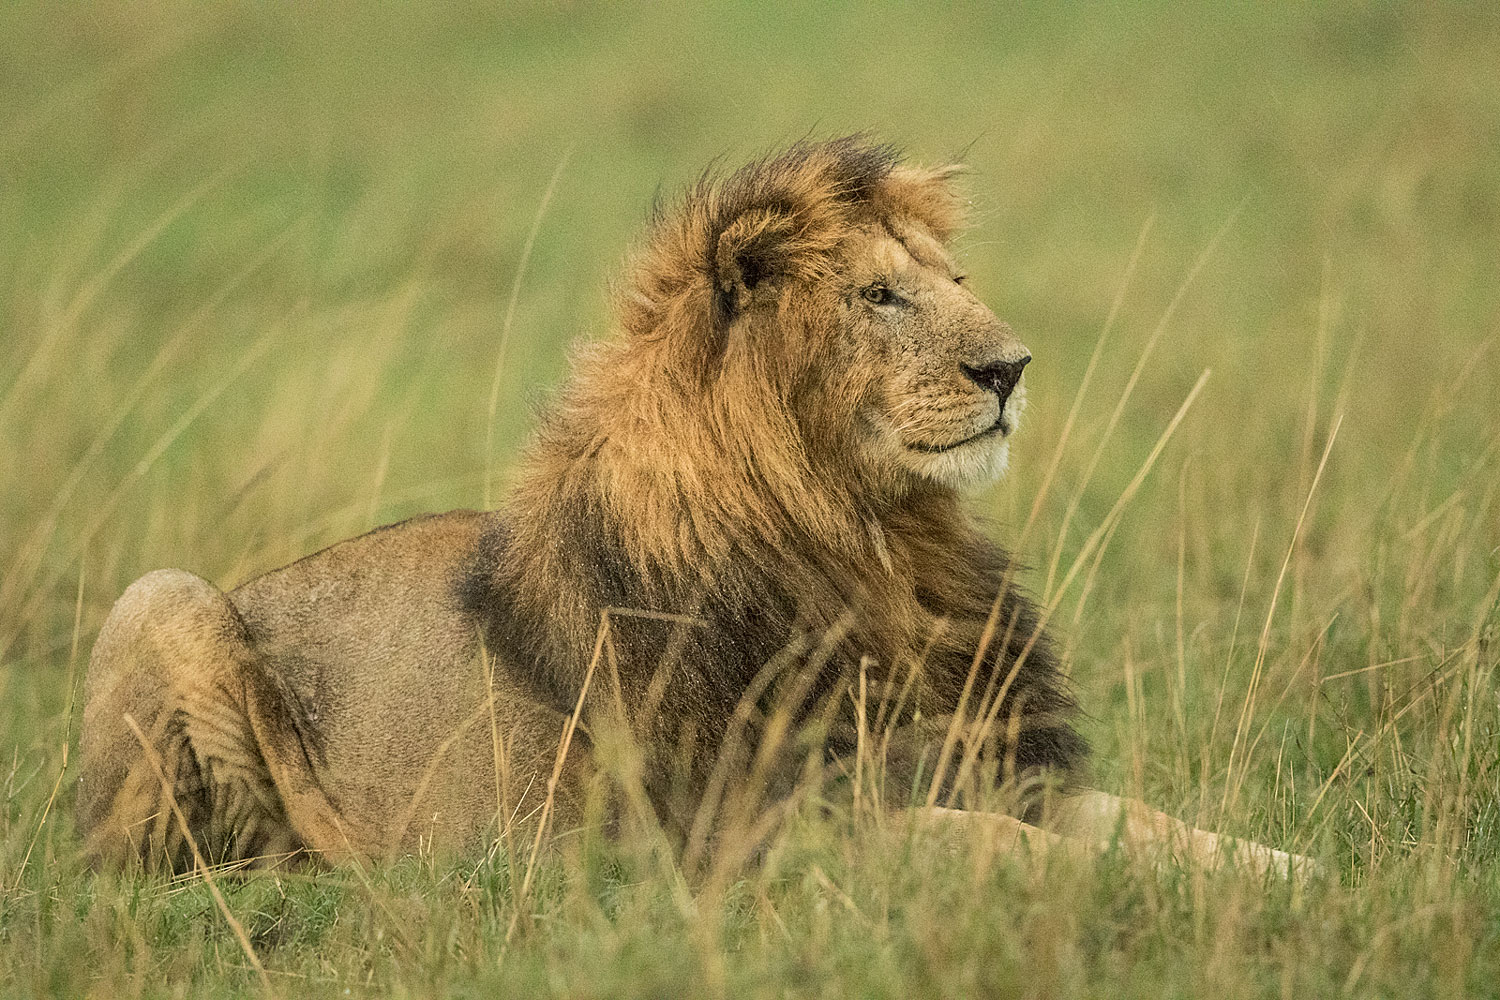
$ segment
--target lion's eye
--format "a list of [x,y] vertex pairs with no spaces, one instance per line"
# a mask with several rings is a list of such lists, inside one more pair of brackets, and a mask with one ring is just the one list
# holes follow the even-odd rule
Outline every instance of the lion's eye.
[[862,297],[867,301],[875,305],[890,305],[896,300],[893,292],[883,284],[877,283],[866,287],[861,292]]
[[960,274],[953,277],[953,281],[957,284],[962,285],[967,279],[967,275]]

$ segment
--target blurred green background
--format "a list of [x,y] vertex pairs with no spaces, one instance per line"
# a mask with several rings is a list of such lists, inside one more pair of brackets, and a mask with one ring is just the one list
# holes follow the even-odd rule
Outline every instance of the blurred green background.
[[[1248,787],[1237,830],[1328,852],[1345,871],[1366,871],[1445,830],[1481,858],[1500,829],[1493,696],[1495,588],[1500,566],[1500,7],[1490,4],[664,4],[25,3],[0,6],[0,749],[45,771],[72,733],[67,707],[96,627],[125,584],[153,566],[184,566],[226,586],[378,523],[496,497],[575,340],[609,333],[607,289],[652,205],[715,163],[728,168],[788,141],[864,130],[927,162],[962,159],[975,223],[959,244],[973,287],[1031,347],[1030,408],[1007,479],[974,502],[1035,569],[1030,585],[1048,598],[1080,552],[1085,556],[1058,611],[1105,785],[1186,809]],[[1203,371],[1210,379],[1099,551],[1086,547]],[[7,798],[5,857],[20,855],[40,807],[35,789]],[[1066,441],[1064,424],[1116,300],[1120,308]],[[1298,522],[1333,426],[1339,433],[1299,534]],[[1057,476],[1044,493],[1044,471],[1062,442]]]

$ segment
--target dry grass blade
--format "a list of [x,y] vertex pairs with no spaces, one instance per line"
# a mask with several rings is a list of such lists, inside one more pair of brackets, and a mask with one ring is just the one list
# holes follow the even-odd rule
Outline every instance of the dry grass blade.
[[520,291],[545,214],[574,148],[570,146],[558,161],[537,208],[512,283],[496,350],[495,370],[490,390],[486,416],[484,506],[488,509],[492,504],[492,466],[494,455],[494,431],[506,354]]
[[507,943],[512,939],[527,901],[534,879],[540,852],[554,808],[556,795],[573,738],[579,723],[584,705],[608,636],[610,616],[606,610],[601,615],[595,646],[587,667],[574,708],[565,725],[552,773],[548,780],[546,794],[527,862],[525,875],[514,901],[514,911],[505,936]]
[[1307,515],[1324,472],[1343,419],[1340,414],[1330,431],[1320,460],[1308,490],[1274,586],[1257,648],[1257,653],[1237,725],[1227,767],[1229,776],[1220,810],[1220,822],[1227,816],[1230,807],[1237,797],[1244,780],[1246,764],[1242,762],[1242,773],[1235,779],[1234,766],[1237,752],[1248,733],[1269,646],[1272,626],[1281,590],[1306,522]]
[[1087,540],[1047,603],[1048,609],[1055,609],[1085,562],[1089,559],[1119,519],[1144,482],[1165,448],[1210,377],[1211,371],[1205,368],[1155,443],[1145,459],[1103,520]]
[[1016,544],[1016,549],[1022,551],[1038,518],[1063,459],[1074,428],[1097,367],[1123,305],[1155,220],[1155,213],[1147,217],[1143,225],[1100,333],[1096,340],[1048,465]]
[[1104,454],[1108,444],[1150,358],[1196,278],[1232,227],[1244,206],[1241,202],[1207,244],[1185,276],[1146,342],[1111,414],[1097,446],[1086,467],[1064,514],[1042,590],[1044,601],[1050,603],[1054,595],[1053,584],[1071,523]]
[[13,888],[19,890],[31,855],[49,816],[66,771],[69,757],[69,745],[65,741],[61,748],[61,759],[56,780],[41,815],[16,874]]

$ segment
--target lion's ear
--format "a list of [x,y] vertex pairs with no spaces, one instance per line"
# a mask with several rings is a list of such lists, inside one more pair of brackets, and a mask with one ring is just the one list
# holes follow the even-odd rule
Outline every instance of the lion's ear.
[[757,289],[786,275],[792,268],[793,260],[803,240],[799,223],[794,214],[772,208],[754,208],[737,215],[719,232],[713,257],[716,307],[721,318],[732,319],[747,310],[754,300]]
[[940,241],[947,242],[963,228],[965,221],[965,204],[952,180],[966,170],[962,164],[951,164],[936,167],[896,166],[881,185],[877,195],[883,211],[893,215],[910,217],[924,225]]

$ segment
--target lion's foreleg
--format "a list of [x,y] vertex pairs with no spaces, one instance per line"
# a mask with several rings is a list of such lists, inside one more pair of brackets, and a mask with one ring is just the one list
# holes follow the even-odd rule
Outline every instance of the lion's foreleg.
[[1165,855],[1210,870],[1229,865],[1261,875],[1272,871],[1283,877],[1305,878],[1317,870],[1314,860],[1247,840],[1239,840],[1197,829],[1138,800],[1121,798],[1101,791],[1083,790],[1059,797],[1049,805],[1043,824],[1051,832],[1083,842],[1107,847],[1117,836],[1125,849],[1158,857]]
[[917,830],[961,836],[967,844],[979,843],[1000,854],[1028,854],[1035,859],[1060,855],[1083,857],[1090,853],[1088,847],[1082,842],[1026,822],[1004,813],[934,807],[919,808],[908,815]]
[[1260,875],[1271,873],[1301,881],[1318,871],[1315,860],[1249,841],[1237,840],[1197,829],[1143,803],[1095,791],[1073,793],[1052,803],[1040,827],[1005,814],[934,807],[916,810],[915,821],[919,829],[959,832],[968,843],[980,842],[1002,853],[1027,853],[1036,858],[1063,855],[1078,858],[1095,855],[1119,838],[1119,843],[1131,855],[1156,864],[1172,859],[1210,870],[1228,865]]

